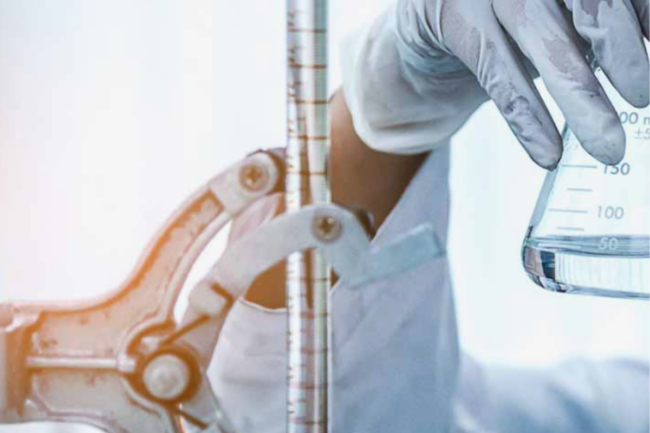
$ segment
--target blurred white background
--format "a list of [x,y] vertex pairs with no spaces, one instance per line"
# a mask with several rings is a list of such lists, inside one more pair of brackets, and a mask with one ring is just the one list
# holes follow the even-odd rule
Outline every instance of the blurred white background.
[[[218,171],[256,148],[284,145],[284,1],[217,2],[213,0],[68,0],[64,2],[0,0],[0,299],[66,299],[92,296],[117,286],[129,272],[154,232],[190,193]],[[454,273],[462,343],[466,350],[487,362],[541,365],[569,357],[649,356],[648,304],[556,295],[541,290],[527,279],[520,262],[519,249],[545,173],[526,157],[492,104],[486,104],[454,139],[452,227],[449,249]],[[338,45],[343,34],[372,18],[388,2],[365,0],[331,0],[332,88],[339,85]],[[87,428],[39,426],[0,427],[2,433],[94,431]],[[559,112],[551,103],[558,124],[563,123]]]

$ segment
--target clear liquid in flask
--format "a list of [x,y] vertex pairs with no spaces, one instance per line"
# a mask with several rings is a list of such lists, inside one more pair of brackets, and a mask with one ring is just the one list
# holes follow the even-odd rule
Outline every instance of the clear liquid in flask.
[[595,73],[616,109],[626,134],[626,152],[624,160],[615,166],[607,166],[597,161],[584,150],[572,132],[566,126],[563,133],[564,153],[558,168],[547,175],[523,244],[522,257],[525,270],[531,279],[543,288],[559,292],[623,298],[649,299],[650,293],[650,179],[649,175],[650,151],[650,108],[634,108],[621,98],[598,67]]

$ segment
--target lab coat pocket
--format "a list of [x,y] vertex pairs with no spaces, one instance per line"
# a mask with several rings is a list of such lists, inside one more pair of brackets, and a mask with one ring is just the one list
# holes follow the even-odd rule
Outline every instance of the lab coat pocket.
[[365,349],[378,350],[387,345],[389,338],[400,330],[404,323],[413,319],[417,315],[446,318],[446,314],[443,310],[447,307],[453,310],[447,259],[445,255],[440,255],[421,264],[386,278],[362,286],[349,287],[343,282],[335,287],[331,296],[333,339],[332,345],[336,350],[345,351],[348,344],[354,344],[356,339],[362,339],[366,342]]

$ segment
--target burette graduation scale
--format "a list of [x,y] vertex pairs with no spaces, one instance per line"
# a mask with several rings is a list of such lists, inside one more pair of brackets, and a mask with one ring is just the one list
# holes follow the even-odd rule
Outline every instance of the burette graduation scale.
[[[330,201],[330,193],[326,174],[329,144],[328,96],[327,67],[328,55],[327,0],[287,0],[287,146],[286,169],[286,203],[288,212],[296,212],[309,203],[326,203]],[[328,428],[328,373],[329,309],[328,294],[331,282],[328,264],[318,252],[292,254],[287,263],[288,365],[287,401],[288,433],[317,432],[327,433]],[[335,237],[339,229],[337,220],[324,215],[315,224],[315,233],[325,237]]]
[[[443,254],[430,224],[422,224],[379,247],[372,245],[368,233],[356,213],[330,203],[326,169],[329,139],[327,100],[327,2],[323,0],[287,0],[288,127],[286,156],[274,151],[257,151],[212,178],[184,202],[156,234],[129,276],[121,286],[93,300],[49,303],[12,302],[0,305],[0,424],[52,421],[89,424],[109,433],[246,433],[246,419],[233,418],[226,408],[229,395],[211,386],[206,371],[212,360],[225,320],[257,276],[288,257],[287,288],[288,333],[287,378],[287,432],[292,433],[321,433],[346,430],[327,421],[337,406],[329,404],[328,389],[337,389],[327,374],[337,369],[328,362],[328,295],[331,267],[347,290],[363,290],[369,283],[404,271]],[[188,290],[187,306],[180,321],[175,320],[174,311],[189,274],[202,251],[228,223],[265,195],[286,191],[287,212],[232,243],[202,279]]]

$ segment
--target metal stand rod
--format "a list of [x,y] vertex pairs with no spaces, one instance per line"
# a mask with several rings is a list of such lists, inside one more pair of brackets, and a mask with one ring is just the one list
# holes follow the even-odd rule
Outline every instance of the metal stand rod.
[[[306,204],[328,202],[330,198],[326,175],[329,139],[327,72],[327,0],[287,0],[287,84],[288,88],[287,111],[287,163],[286,196],[288,212],[294,212]],[[288,343],[288,422],[288,433],[326,433],[328,429],[328,322],[329,318],[328,295],[331,282],[329,268],[323,257],[316,253],[292,254],[288,259],[287,276]],[[314,230],[321,235],[336,232],[337,222],[326,218],[315,222]]]

